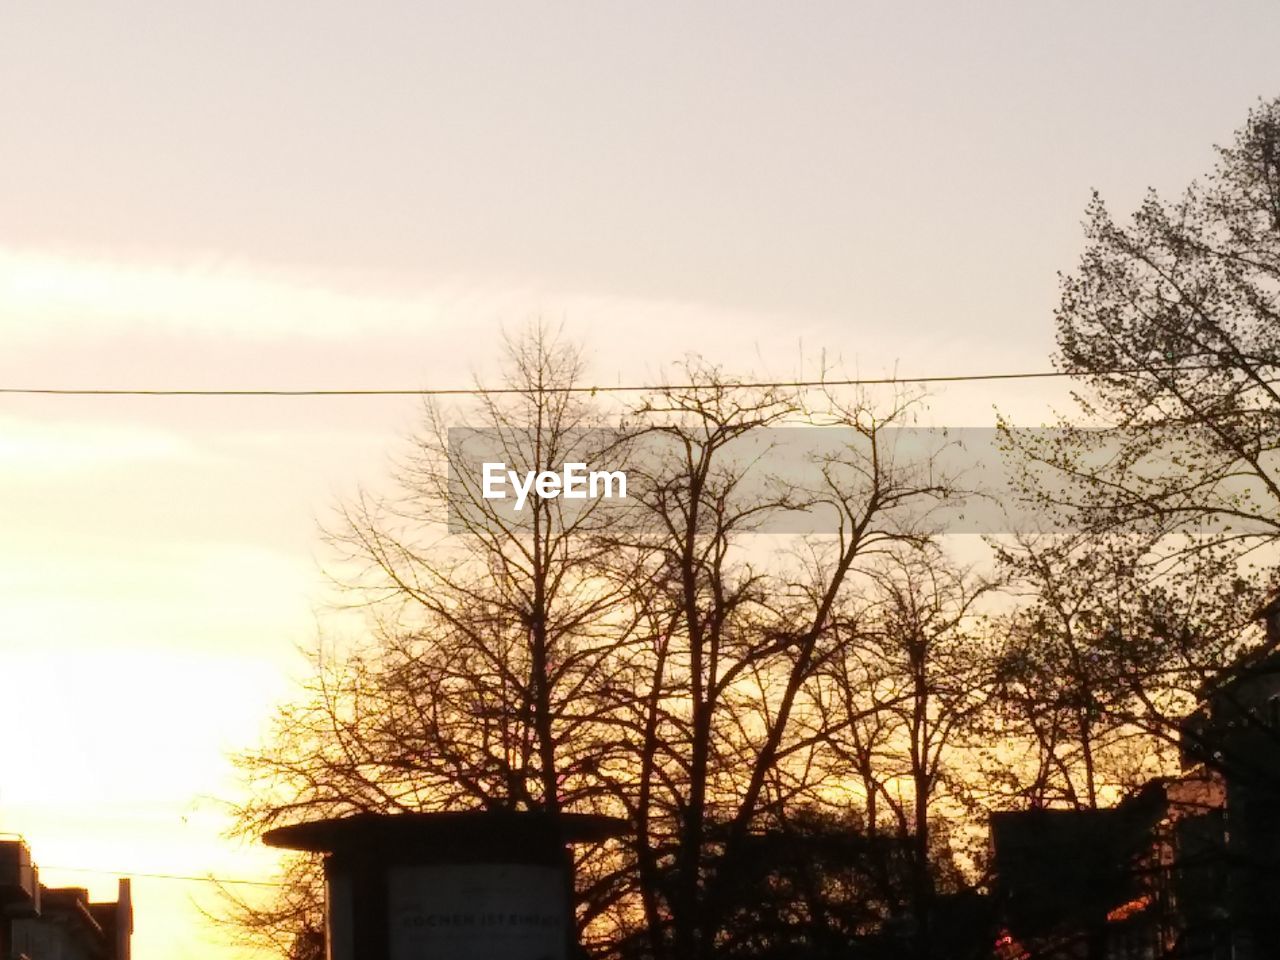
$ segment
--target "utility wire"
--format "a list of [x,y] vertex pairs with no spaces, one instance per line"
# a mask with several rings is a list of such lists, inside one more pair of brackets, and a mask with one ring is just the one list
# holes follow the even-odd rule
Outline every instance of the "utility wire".
[[[1194,364],[1163,367],[1137,367],[1085,372],[1059,371],[1033,371],[838,379],[760,381],[729,381],[718,383],[693,383],[575,386],[547,388],[548,393],[582,394],[627,393],[705,389],[710,386],[728,389],[768,389],[866,386],[1041,379],[1219,369],[1219,364]],[[0,386],[0,395],[132,397],[286,397],[477,396],[529,394],[531,390],[518,387],[324,389],[200,389],[102,388],[80,387],[69,388]]]
[[134,878],[154,879],[172,881],[210,883],[225,885],[244,885],[270,887],[281,887],[285,885],[280,882],[216,877],[212,875],[202,876],[146,872],[112,870],[78,867],[69,867],[40,864],[43,870]]

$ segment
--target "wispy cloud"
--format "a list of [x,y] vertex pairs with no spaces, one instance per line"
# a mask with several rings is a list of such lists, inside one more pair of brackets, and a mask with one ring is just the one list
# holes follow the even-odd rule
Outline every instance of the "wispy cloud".
[[71,257],[0,248],[0,327],[5,333],[44,337],[75,331],[202,333],[259,338],[295,337],[340,338],[439,320],[447,296],[377,294],[339,290],[298,275],[292,276],[221,261],[180,264],[148,263]]
[[129,424],[36,421],[3,415],[0,419],[0,468],[36,473],[73,471],[134,463],[165,461],[193,462],[207,457],[194,444],[176,433]]
[[494,330],[540,317],[613,333],[661,330],[684,333],[686,343],[696,344],[698,329],[715,330],[720,340],[728,327],[774,329],[776,324],[798,320],[699,302],[564,290],[511,277],[463,278],[425,278],[420,285],[394,284],[363,275],[326,274],[323,279],[308,270],[273,269],[229,261],[165,262],[97,258],[0,247],[0,334],[30,340],[62,339],[68,335],[194,334],[262,340],[295,339],[326,341],[408,336],[426,331],[462,337],[479,325]]

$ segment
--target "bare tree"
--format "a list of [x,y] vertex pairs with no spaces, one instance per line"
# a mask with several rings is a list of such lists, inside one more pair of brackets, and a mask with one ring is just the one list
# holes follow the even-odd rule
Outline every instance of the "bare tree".
[[[687,370],[696,387],[661,391],[638,412],[639,433],[661,436],[670,454],[655,463],[642,501],[646,518],[636,534],[652,568],[647,605],[655,629],[650,655],[636,678],[649,681],[633,704],[642,738],[636,743],[638,779],[624,783],[620,795],[636,826],[636,856],[652,956],[710,957],[733,906],[734,879],[750,860],[753,835],[784,823],[789,806],[817,800],[833,783],[813,762],[828,731],[814,729],[810,685],[849,639],[836,628],[844,597],[858,584],[854,573],[892,544],[924,542],[920,519],[945,488],[923,465],[895,465],[884,440],[885,428],[901,420],[909,400],[879,416],[868,404],[829,404],[818,414],[799,397],[774,390],[748,391],[723,383],[714,369]],[[764,427],[815,421],[850,428],[861,441],[816,465],[809,488],[748,483],[754,459],[744,466],[733,457],[734,440]],[[828,509],[836,517],[837,534],[804,543],[788,564],[771,564],[751,556],[749,535],[774,514],[797,509]]]
[[[446,412],[430,404],[409,455],[396,465],[392,494],[363,493],[345,506],[329,534],[349,597],[369,614],[372,635],[352,651],[318,657],[317,670],[298,700],[281,708],[265,745],[239,758],[251,791],[237,815],[238,830],[249,835],[299,819],[364,811],[393,812],[480,808],[595,810],[609,801],[609,769],[621,753],[607,716],[619,701],[612,661],[623,658],[634,636],[624,557],[598,537],[602,521],[592,507],[568,512],[560,501],[534,498],[514,517],[483,496],[465,449],[450,441]],[[568,461],[591,460],[599,418],[584,396],[571,391],[581,371],[581,355],[544,326],[507,343],[505,389],[481,394],[471,419],[512,469],[538,471]],[[617,895],[599,877],[581,912],[585,925]]]
[[977,725],[990,695],[993,662],[985,619],[976,606],[992,585],[953,565],[936,546],[926,544],[893,551],[866,574],[867,585],[846,612],[838,629],[848,632],[850,639],[825,665],[811,691],[824,719],[826,766],[838,775],[855,776],[864,793],[868,835],[889,834],[903,847],[908,883],[893,891],[895,878],[889,863],[881,866],[881,882],[892,907],[913,925],[916,956],[932,956],[930,920],[940,881],[955,890],[959,875],[945,830],[935,831],[935,824],[964,822],[970,810],[965,770]]
[[[254,791],[239,820],[246,833],[317,814],[481,807],[609,812],[627,817],[634,829],[627,843],[582,859],[576,877],[583,943],[603,953],[629,943],[647,957],[708,958],[721,952],[744,904],[743,875],[775,875],[761,859],[762,837],[793,834],[800,812],[828,804],[842,777],[816,763],[834,731],[817,720],[811,688],[852,640],[839,621],[876,561],[893,545],[925,545],[929,507],[948,490],[928,464],[896,463],[885,429],[902,421],[915,400],[906,397],[879,414],[869,403],[734,385],[706,365],[691,364],[680,373],[686,383],[656,391],[627,413],[622,429],[609,430],[587,396],[569,390],[581,372],[578,355],[542,330],[510,345],[510,392],[483,394],[478,421],[511,466],[536,471],[623,450],[635,495],[628,510],[568,509],[563,501],[530,499],[531,512],[514,519],[481,495],[472,465],[448,435],[444,414],[429,407],[426,432],[398,472],[398,497],[362,496],[346,508],[332,539],[357,570],[353,584],[377,628],[368,646],[322,667],[301,703],[283,709],[266,746],[241,759]],[[812,482],[782,483],[739,445],[776,426],[844,426],[851,442],[811,466]],[[828,511],[834,534],[787,540],[797,549],[780,557],[758,532],[774,518],[796,511]],[[927,794],[939,774],[936,717],[926,709],[916,771]]]
[[324,882],[320,865],[314,858],[304,855],[286,856],[275,888],[269,894],[261,889],[248,893],[224,883],[216,883],[219,899],[217,909],[200,908],[206,918],[228,933],[237,946],[294,960],[319,960],[323,955],[324,911]]

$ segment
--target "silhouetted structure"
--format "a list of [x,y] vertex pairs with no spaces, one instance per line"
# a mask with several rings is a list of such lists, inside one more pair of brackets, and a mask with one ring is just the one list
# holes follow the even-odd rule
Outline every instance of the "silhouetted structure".
[[1036,810],[991,816],[997,894],[1005,930],[996,945],[996,956],[1006,960],[1153,960],[1159,958],[1218,960],[1267,960],[1280,956],[1280,692],[1280,599],[1278,595],[1258,612],[1266,624],[1266,642],[1203,690],[1203,702],[1183,724],[1183,772],[1179,777],[1156,779],[1114,808],[1095,810]]
[[7,958],[11,955],[12,927],[15,918],[38,916],[41,890],[38,880],[37,870],[32,860],[30,850],[25,842],[17,838],[0,840],[0,958]]
[[996,888],[1004,928],[1018,948],[1001,955],[1016,958],[1021,952],[1045,960],[1144,960],[1167,957],[1213,957],[1225,934],[1220,900],[1225,867],[1223,802],[1226,792],[1220,778],[1202,771],[1181,777],[1155,780],[1116,807],[1096,810],[1036,810],[992,815],[991,828],[997,877]]
[[1280,597],[1278,593],[1257,613],[1265,625],[1265,644],[1239,661],[1204,689],[1202,705],[1183,723],[1183,766],[1191,775],[1214,772],[1222,779],[1223,791],[1216,844],[1222,865],[1215,901],[1217,909],[1229,921],[1218,945],[1231,960],[1280,957],[1280,766]]
[[131,952],[132,914],[130,880],[119,879],[116,901],[98,902],[91,901],[87,890],[80,888],[41,888],[39,914],[13,921],[11,954],[37,960],[129,960]]
[[118,895],[115,901],[93,902],[84,888],[49,888],[39,883],[38,872],[26,843],[19,839],[0,841],[0,957],[4,960],[130,960],[133,921],[130,880],[121,878],[118,883]]
[[446,813],[387,815],[366,814],[275,829],[263,837],[269,845],[325,854],[327,955],[334,960],[376,960],[424,956],[483,956],[496,960],[566,960],[576,952],[570,844],[603,841],[626,831],[627,822],[603,816],[504,811],[471,811]]

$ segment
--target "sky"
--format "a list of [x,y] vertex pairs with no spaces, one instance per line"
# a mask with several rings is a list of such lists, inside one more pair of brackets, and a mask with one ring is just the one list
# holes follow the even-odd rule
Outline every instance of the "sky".
[[[1058,280],[1082,250],[1081,218],[1093,188],[1124,215],[1150,186],[1170,195],[1204,172],[1257,98],[1280,95],[1280,7],[1271,2],[581,3],[79,2],[7,0],[0,16],[0,387],[359,388],[462,386],[493,372],[500,333],[549,319],[586,346],[595,383],[646,382],[691,352],[744,376],[813,375],[824,362],[867,377],[1048,369]],[[319,523],[360,484],[376,484],[418,413],[412,398],[96,398],[0,396],[0,829],[26,835],[46,881],[113,895],[116,874],[135,875],[137,960],[237,957],[201,917],[209,885],[139,874],[268,879],[275,861],[263,849],[224,841],[223,800],[236,795],[227,755],[258,742],[275,704],[289,696],[326,609]],[[1061,383],[979,384],[935,390],[929,415],[937,424],[989,426],[995,406],[1032,425],[1066,403]]]

